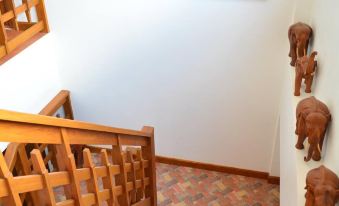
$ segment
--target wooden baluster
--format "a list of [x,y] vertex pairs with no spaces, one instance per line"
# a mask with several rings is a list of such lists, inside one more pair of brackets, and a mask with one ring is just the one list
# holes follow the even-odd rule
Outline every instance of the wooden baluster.
[[36,11],[38,19],[38,21],[43,21],[44,25],[44,27],[43,32],[47,33],[49,32],[49,28],[47,16],[46,11],[44,0],[40,0],[38,5],[36,7]]
[[47,144],[41,144],[37,146],[39,147],[38,148],[41,153],[44,152],[47,146]]
[[130,204],[127,185],[127,176],[125,166],[125,160],[123,155],[121,146],[120,142],[120,138],[118,135],[118,145],[113,145],[112,148],[112,154],[113,164],[118,165],[120,165],[120,174],[116,176],[116,183],[117,185],[121,185],[123,190],[122,195],[121,194],[118,198],[119,204],[125,206],[129,206]]
[[31,156],[33,167],[35,172],[42,175],[43,179],[44,189],[38,192],[40,198],[39,199],[40,204],[38,205],[47,205],[54,206],[56,205],[54,193],[52,186],[51,188],[50,180],[49,176],[48,171],[46,168],[40,152],[39,150],[35,149],[31,152]]
[[108,159],[107,151],[104,149],[102,150],[101,151],[101,159],[102,163],[106,166],[107,170],[107,177],[104,177],[102,178],[103,184],[104,189],[109,189],[111,193],[111,197],[112,196],[107,202],[109,206],[117,205],[118,203],[114,190],[115,186],[113,170],[113,168]]
[[[32,172],[31,166],[31,162],[28,157],[27,154],[26,148],[26,144],[20,144],[18,147],[18,154],[21,165],[22,174],[20,175],[30,175]],[[28,201],[28,200],[32,200],[34,205],[38,205],[39,201],[39,197],[37,193],[35,192],[30,192],[30,198],[28,199],[24,198]],[[29,195],[25,195],[25,197],[29,197]]]
[[83,150],[84,166],[84,168],[89,168],[91,173],[91,177],[87,182],[87,188],[89,193],[94,193],[96,202],[96,203],[93,205],[98,206],[101,204],[101,199],[100,201],[99,195],[98,178],[95,170],[95,166],[92,160],[92,158],[89,148],[88,150],[87,148]]
[[30,15],[31,0],[23,0],[22,3],[27,5],[27,10],[25,11],[26,17],[28,22],[31,23],[32,22],[31,13]]
[[74,156],[71,152],[71,148],[69,142],[69,138],[67,133],[67,129],[63,128],[61,128],[62,140],[62,144],[60,145],[56,145],[57,155],[58,166],[61,172],[62,171],[68,171],[70,175],[71,180],[71,184],[66,186],[65,185],[65,190],[66,198],[68,199],[73,198],[75,202],[75,205],[79,205],[81,206],[85,205],[82,200],[81,196],[80,187],[80,181],[79,181],[77,176],[75,160]]
[[28,158],[27,153],[25,148],[26,144],[20,144],[18,148],[18,152],[20,163],[21,161],[22,169],[24,171],[22,171],[24,175],[28,175],[31,174],[32,170],[31,172],[31,164],[29,159]]
[[129,181],[132,181],[133,185],[133,188],[131,192],[130,190],[130,199],[131,203],[135,203],[136,201],[136,191],[137,187],[136,170],[136,163],[133,158],[133,152],[131,150],[127,150],[127,160],[130,164],[131,162],[131,171],[127,176]]
[[64,111],[66,116],[64,117],[67,119],[69,119],[74,120],[74,116],[72,106],[71,99],[69,91],[66,99],[66,100],[64,104]]
[[53,171],[58,171],[58,163],[56,153],[57,153],[55,145],[48,145],[48,151],[53,153],[51,161],[52,165],[52,166],[54,168],[50,168],[51,171],[53,169]]
[[9,144],[6,149],[5,157],[6,163],[8,166],[10,171],[12,172],[16,163],[18,159],[18,153],[17,151],[20,144],[14,143],[10,144]]
[[6,9],[3,1],[0,1],[0,11],[3,13],[5,13],[5,9]]
[[16,30],[19,31],[19,28],[17,20],[17,14],[15,10],[15,5],[14,0],[4,0],[4,4],[7,11],[12,11],[14,15],[14,16],[9,22],[9,26],[10,24],[11,28]]
[[156,179],[155,160],[155,155],[154,136],[154,128],[150,127],[143,127],[142,131],[146,133],[150,136],[148,140],[147,146],[143,146],[142,149],[142,154],[144,159],[148,160],[149,164],[148,169],[147,167],[145,171],[147,178],[148,176],[150,180],[150,184],[145,188],[145,197],[147,198],[151,198],[151,205],[157,205],[157,197],[156,192],[157,194],[156,185]]
[[[1,54],[0,58],[4,55],[8,53],[8,39],[6,30],[5,25],[5,23],[2,18],[1,18],[0,19],[0,44],[3,45],[5,48],[6,52],[5,54]],[[2,13],[0,10],[0,17],[1,17],[2,17]]]
[[14,192],[13,176],[11,172],[10,172],[4,157],[1,150],[0,153],[0,178],[2,178],[6,181],[9,193],[9,196],[3,198],[3,205],[6,206],[22,206],[22,203],[19,195],[15,190]]
[[137,161],[141,162],[140,163],[140,170],[138,171],[137,178],[141,180],[141,187],[137,192],[137,201],[139,201],[144,198],[145,190],[145,165],[144,160],[142,156],[142,152],[141,149],[138,149],[137,152]]

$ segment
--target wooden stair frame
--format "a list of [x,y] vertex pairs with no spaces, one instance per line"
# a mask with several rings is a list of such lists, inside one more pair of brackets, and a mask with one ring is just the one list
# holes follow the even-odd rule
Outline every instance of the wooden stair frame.
[[[32,193],[30,205],[56,205],[60,206],[85,205],[102,205],[105,200],[110,205],[156,205],[157,200],[156,195],[154,136],[154,129],[150,127],[145,127],[140,131],[121,129],[64,119],[0,110],[0,142],[10,142],[22,144],[51,145],[56,146],[56,159],[58,163],[58,172],[49,172],[39,149],[34,149],[31,153],[32,170],[18,175],[13,175],[4,156],[0,152],[0,198],[6,206],[17,206],[22,205],[22,194]],[[110,145],[112,149],[108,152],[104,148],[100,152],[102,165],[94,165],[91,158],[92,152],[88,149],[83,150],[84,163],[82,168],[77,168],[71,146],[84,144],[97,145]],[[65,201],[56,202],[55,195],[52,189],[64,185],[66,197]],[[122,150],[123,146],[136,146],[141,149],[136,149],[136,159],[131,152]],[[88,193],[82,194],[79,187],[81,181],[86,181]],[[99,189],[97,179],[102,177],[103,183],[103,190]],[[112,163],[107,159],[112,158]]]

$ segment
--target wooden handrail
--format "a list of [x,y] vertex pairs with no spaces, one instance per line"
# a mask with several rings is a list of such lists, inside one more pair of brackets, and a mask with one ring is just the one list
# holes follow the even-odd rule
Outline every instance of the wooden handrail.
[[120,137],[123,144],[130,145],[145,145],[146,140],[152,136],[149,132],[143,130],[139,131],[115,128],[88,123],[39,115],[19,113],[17,112],[12,112],[4,110],[0,110],[0,141],[5,142],[28,143],[35,143],[58,144],[62,144],[62,136],[60,133],[60,128],[67,129],[69,134],[72,138],[70,138],[70,144],[84,144],[113,145],[117,144],[117,138]]
[[37,125],[57,127],[71,128],[73,129],[86,130],[100,132],[105,132],[124,135],[135,136],[149,137],[150,134],[140,131],[125,129],[117,128],[95,124],[84,122],[59,118],[40,115],[22,113],[5,110],[0,110],[0,121],[12,122],[19,123],[25,123],[33,125]]

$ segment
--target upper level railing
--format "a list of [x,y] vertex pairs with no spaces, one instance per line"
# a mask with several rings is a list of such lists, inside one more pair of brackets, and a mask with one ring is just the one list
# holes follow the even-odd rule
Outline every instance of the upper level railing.
[[[9,168],[4,156],[0,153],[0,197],[3,204],[7,206],[23,204],[22,200],[26,193],[30,193],[30,200],[24,200],[34,205],[111,205],[156,205],[155,155],[154,146],[154,130],[150,127],[145,127],[140,131],[115,128],[65,119],[0,110],[0,142],[31,143],[39,145],[53,145],[55,149],[54,154],[56,158],[56,165],[55,169],[50,161],[44,163],[42,152],[39,148],[35,149],[29,154],[17,154],[25,157],[27,163],[23,161],[21,167],[13,168],[13,173]],[[80,144],[105,145],[111,148],[109,152],[104,149],[98,154],[93,155],[89,149],[83,149],[83,165],[78,169],[70,146]],[[23,171],[23,164],[28,164],[30,160],[33,167],[27,167],[32,171]],[[124,146],[133,146],[134,149],[123,151]]]
[[[44,0],[1,0],[0,3],[0,64],[20,51],[39,38],[45,33],[49,33],[49,28],[47,16],[45,7]],[[20,2],[20,4],[18,5],[15,4]]]

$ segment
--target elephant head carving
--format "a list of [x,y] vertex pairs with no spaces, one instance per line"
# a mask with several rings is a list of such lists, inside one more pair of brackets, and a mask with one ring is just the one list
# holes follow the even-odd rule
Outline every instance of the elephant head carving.
[[309,43],[313,33],[312,28],[306,24],[302,23],[299,22],[290,26],[288,33],[290,44],[290,50],[289,55],[292,59],[290,64],[292,65],[290,66],[295,66],[296,61],[298,57],[302,57],[306,55],[308,49]]
[[315,161],[319,161],[321,158],[321,154],[323,143],[328,126],[331,119],[331,115],[328,108],[325,104],[318,100],[314,97],[310,97],[300,101],[297,107],[296,114],[297,119],[296,128],[296,133],[298,136],[298,141],[296,145],[296,149],[304,149],[304,142],[307,137],[310,145],[307,156],[303,159],[308,162],[311,158]]
[[294,95],[296,96],[300,96],[300,90],[303,78],[305,80],[306,87],[305,92],[307,93],[311,93],[311,89],[315,72],[317,64],[317,61],[315,61],[315,57],[318,53],[315,51],[309,56],[311,57],[305,56],[297,59],[296,63],[295,74],[295,88]]
[[306,195],[305,193],[306,202],[305,206],[335,206],[336,202],[338,202],[339,198],[339,180],[337,175],[333,172],[324,166],[320,166],[319,168],[316,168],[308,172],[306,179],[306,185],[305,189],[307,190]]

